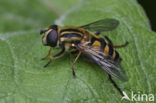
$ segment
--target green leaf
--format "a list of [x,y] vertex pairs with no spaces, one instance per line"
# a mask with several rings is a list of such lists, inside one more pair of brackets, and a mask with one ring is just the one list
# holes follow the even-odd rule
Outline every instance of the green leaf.
[[[128,40],[130,44],[126,48],[117,49],[123,60],[121,64],[129,78],[129,81],[124,83],[114,79],[122,90],[126,92],[130,97],[132,92],[132,91],[137,94],[152,94],[156,95],[156,81],[155,83],[156,75],[156,64],[155,58],[156,48],[155,44],[156,36],[155,32],[151,31],[149,22],[144,12],[135,0],[50,0],[20,0],[22,1],[16,0],[13,1],[9,0],[1,0],[0,3],[0,42],[0,103],[76,103],[117,103],[121,102],[121,97],[118,92],[113,86],[108,79],[107,73],[96,65],[86,61],[81,58],[75,65],[75,71],[77,76],[74,80],[71,70],[71,65],[76,55],[74,55],[67,53],[63,56],[57,59],[53,60],[51,64],[46,68],[42,68],[49,60],[41,61],[39,60],[47,54],[49,47],[44,47],[41,41],[41,37],[39,34],[40,29],[45,28],[55,22],[60,25],[67,25],[80,26],[100,19],[109,18],[113,18],[120,21],[120,25],[116,30],[104,33],[112,40],[114,44],[121,44]],[[53,49],[52,54],[58,53],[59,49]]]

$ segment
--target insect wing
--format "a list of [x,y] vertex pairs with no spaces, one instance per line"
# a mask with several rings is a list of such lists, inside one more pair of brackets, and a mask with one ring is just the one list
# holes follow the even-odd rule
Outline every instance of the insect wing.
[[81,27],[88,30],[93,31],[101,32],[104,31],[110,31],[114,29],[119,25],[119,21],[115,19],[101,19],[103,20],[99,20],[86,25],[82,26]]
[[84,46],[83,44],[79,44],[77,47],[78,49],[82,51],[82,54],[83,52],[86,56],[97,64],[109,74],[114,77],[122,81],[126,81],[128,80],[127,77],[122,69],[119,64],[108,58],[102,57],[104,56],[99,55],[99,51],[96,51],[92,48],[88,46]]
[[109,61],[106,59],[104,59],[102,60],[95,56],[91,55],[90,54],[91,59],[93,59],[96,64],[97,64],[109,74],[114,77],[117,78],[122,81],[127,81],[128,80],[126,75],[125,74],[122,70],[120,66],[119,65]]

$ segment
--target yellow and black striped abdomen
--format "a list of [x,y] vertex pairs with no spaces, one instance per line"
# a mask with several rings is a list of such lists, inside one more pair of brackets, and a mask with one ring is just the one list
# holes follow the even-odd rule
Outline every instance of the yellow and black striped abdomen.
[[110,58],[111,56],[112,60],[120,62],[121,59],[118,52],[112,47],[114,46],[110,44],[105,42],[105,40],[101,38],[97,39],[98,38],[93,38],[92,37],[91,42],[89,45],[94,48],[96,47],[96,50],[98,50],[100,55],[104,56],[105,57],[109,57]]

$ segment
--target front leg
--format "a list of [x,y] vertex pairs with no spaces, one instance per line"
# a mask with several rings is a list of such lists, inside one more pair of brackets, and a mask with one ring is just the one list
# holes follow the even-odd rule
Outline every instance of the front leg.
[[44,67],[45,68],[46,67],[51,63],[52,59],[59,57],[65,52],[65,48],[63,46],[63,49],[61,50],[62,51],[57,54],[53,56],[50,56],[50,60],[49,61]]
[[45,57],[41,58],[41,60],[45,60],[50,54],[52,50],[52,47],[50,47],[50,48],[47,55]]

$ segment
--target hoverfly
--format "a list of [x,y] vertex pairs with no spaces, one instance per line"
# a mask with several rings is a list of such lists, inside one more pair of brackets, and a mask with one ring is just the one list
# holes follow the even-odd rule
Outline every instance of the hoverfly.
[[[116,84],[111,78],[112,76],[121,80],[125,81],[128,79],[127,78],[122,69],[120,66],[120,63],[121,59],[118,52],[113,48],[118,47],[122,47],[127,45],[129,43],[127,42],[122,45],[113,45],[113,44],[110,39],[106,36],[104,36],[104,39],[99,37],[98,35],[102,33],[101,32],[105,31],[109,31],[113,30],[118,26],[119,22],[118,20],[112,19],[103,19],[101,20],[100,20],[78,27],[69,26],[61,27],[57,25],[53,25],[49,26],[46,30],[41,30],[40,33],[41,34],[45,33],[44,34],[42,38],[42,41],[43,45],[48,46],[50,46],[50,49],[48,53],[42,60],[48,58],[52,50],[52,48],[57,46],[62,48],[61,52],[53,56],[50,56],[50,60],[49,61],[44,67],[47,67],[53,59],[62,56],[65,51],[74,52],[78,51],[78,54],[74,61],[72,65],[72,73],[75,78],[74,65],[80,56],[82,54],[86,55],[91,60],[95,63],[97,64],[108,73],[109,77],[109,78],[113,84],[118,90],[123,97],[123,94],[119,87]],[[91,33],[94,32],[96,33]]]

